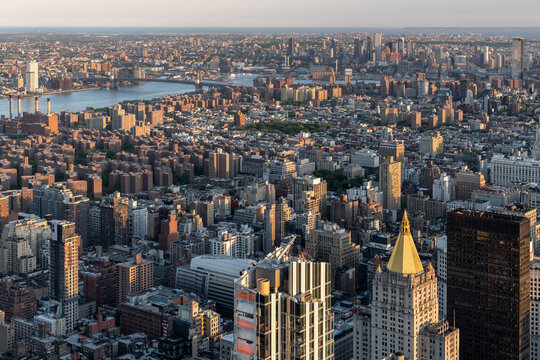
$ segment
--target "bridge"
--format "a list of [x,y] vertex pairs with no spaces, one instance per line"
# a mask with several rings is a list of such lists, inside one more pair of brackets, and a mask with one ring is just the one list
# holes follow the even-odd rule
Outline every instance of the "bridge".
[[193,85],[198,91],[204,87],[213,87],[217,88],[224,87],[235,87],[240,86],[231,83],[218,81],[204,80],[200,80],[198,77],[196,80],[184,79],[156,78],[117,78],[110,76],[112,77],[85,78],[75,78],[74,80],[78,81],[87,82],[110,82],[114,84],[120,81],[145,82],[158,82],[167,83],[184,84]]

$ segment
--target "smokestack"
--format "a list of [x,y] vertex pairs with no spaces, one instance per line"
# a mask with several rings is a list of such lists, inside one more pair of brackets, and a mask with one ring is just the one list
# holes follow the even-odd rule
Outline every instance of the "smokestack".
[[39,111],[39,99],[36,95],[35,100],[35,113],[38,113]]
[[12,97],[10,94],[9,99],[9,114],[11,120],[13,117],[13,104]]
[[22,115],[22,112],[21,97],[22,96],[18,95],[18,109],[19,119]]
[[49,98],[47,98],[47,114],[51,114],[51,99]]

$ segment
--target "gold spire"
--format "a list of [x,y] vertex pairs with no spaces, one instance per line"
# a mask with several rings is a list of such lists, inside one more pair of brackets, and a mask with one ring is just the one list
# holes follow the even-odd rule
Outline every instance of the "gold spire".
[[411,234],[409,223],[405,210],[401,225],[401,229],[389,261],[387,267],[390,271],[405,274],[415,274],[423,271],[424,270]]

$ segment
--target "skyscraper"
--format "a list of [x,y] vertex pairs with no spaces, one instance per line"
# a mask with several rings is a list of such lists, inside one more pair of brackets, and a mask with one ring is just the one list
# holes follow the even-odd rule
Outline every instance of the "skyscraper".
[[279,245],[284,238],[285,234],[285,225],[287,221],[291,220],[291,209],[287,202],[282,196],[276,203],[275,210],[275,228],[276,226],[275,235],[275,242]]
[[62,204],[62,219],[70,221],[76,223],[76,232],[81,236],[82,242],[84,247],[88,246],[88,228],[90,203],[89,199],[80,195],[79,195],[68,198],[65,198]]
[[514,38],[512,42],[512,53],[511,74],[512,78],[517,78],[523,81],[524,65],[524,38]]
[[385,159],[380,165],[379,172],[379,180],[380,184],[379,187],[383,194],[383,208],[389,210],[397,210],[400,208],[401,200],[401,162],[395,161],[393,157],[390,157]]
[[372,284],[371,307],[364,311],[359,311],[355,316],[354,324],[355,340],[355,359],[359,360],[382,359],[393,354],[402,353],[406,357],[414,360],[427,359],[459,359],[459,330],[453,328],[445,321],[439,322],[438,313],[437,279],[431,263],[424,267],[417,252],[410,230],[408,218],[405,212],[402,220],[400,232],[387,266],[384,270],[379,266],[375,272]]
[[263,252],[267,253],[271,252],[277,244],[276,243],[276,207],[275,203],[267,205],[264,211],[264,236],[263,241],[264,239]]
[[377,61],[381,61],[382,51],[382,34],[378,33],[376,33],[374,39],[374,47]]
[[357,38],[354,39],[354,58],[357,59],[361,57],[362,53],[361,39],[357,37]]
[[248,270],[235,282],[235,298],[234,317],[235,321],[233,359],[275,360],[282,359],[329,360],[334,358],[334,321],[331,309],[331,273],[330,264],[309,261],[303,258],[294,258],[287,255],[289,249],[295,241],[293,237],[288,243],[277,248],[264,259]]
[[147,260],[143,260],[141,253],[136,253],[132,261],[126,262],[118,265],[118,294],[117,292],[118,305],[126,300],[126,296],[135,292],[142,291],[151,288],[154,284],[154,262]]
[[100,231],[102,244],[104,248],[117,244],[124,245],[128,243],[129,237],[129,208],[127,198],[121,198],[120,193],[116,192],[109,197],[106,202],[102,203],[100,207],[100,213],[101,227]]
[[538,326],[540,322],[540,257],[535,257],[531,264],[531,334],[531,342],[530,340],[531,348],[530,350],[531,354],[531,359],[538,359],[540,356],[540,331]]
[[66,319],[66,331],[69,332],[73,330],[78,319],[78,253],[81,240],[79,235],[76,234],[76,227],[75,223],[62,220],[52,220],[50,223],[52,231],[50,243],[50,262],[49,266],[50,286],[49,294],[51,298],[57,301],[61,304],[62,314]]
[[25,90],[28,92],[35,92],[38,90],[39,86],[38,63],[34,61],[31,61],[27,63],[25,75]]
[[459,210],[448,212],[447,234],[448,238],[447,261],[448,316],[455,317],[455,323],[461,333],[461,360],[473,359],[530,359],[530,343],[530,219],[521,216],[491,212]]
[[292,37],[288,39],[287,55],[290,56],[292,56],[294,53],[294,40]]
[[540,161],[540,127],[538,127],[536,131],[535,141],[534,144],[532,152],[533,158],[534,160],[539,161]]

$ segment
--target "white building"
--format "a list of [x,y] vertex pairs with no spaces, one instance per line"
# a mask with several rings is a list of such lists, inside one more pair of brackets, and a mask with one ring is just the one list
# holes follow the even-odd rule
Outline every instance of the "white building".
[[31,62],[27,63],[25,75],[25,90],[28,92],[35,92],[38,90],[39,86],[38,63],[34,61],[29,61]]
[[178,267],[176,271],[175,286],[177,288],[192,292],[209,299],[214,300],[221,304],[232,308],[234,303],[234,282],[242,273],[255,265],[255,261],[247,259],[233,258],[221,255],[201,255],[193,258],[189,265]]
[[491,162],[491,182],[497,185],[506,186],[512,182],[529,182],[540,183],[540,161],[537,161],[531,158],[524,158],[515,157],[507,158],[501,155],[494,155]]
[[147,238],[148,232],[147,230],[148,226],[148,211],[146,207],[136,207],[131,209],[129,214],[131,229],[132,236],[135,238],[143,239]]
[[237,258],[251,258],[254,254],[255,240],[255,236],[251,227],[245,224],[242,224],[239,232],[235,229],[222,229],[218,230],[217,237],[210,240],[210,255],[224,255]]
[[447,236],[442,236],[437,239],[436,249],[437,263],[436,273],[437,277],[437,290],[439,306],[439,319],[447,319]]
[[438,131],[433,134],[431,134],[424,136],[422,136],[419,141],[419,153],[427,156],[434,157],[443,153],[443,138]]
[[359,165],[362,167],[369,167],[374,168],[379,167],[379,156],[375,150],[364,149],[351,154],[351,163],[355,165]]
[[450,201],[455,200],[456,196],[456,184],[455,180],[445,173],[443,173],[438,179],[434,180],[433,187],[433,199],[447,202]]
[[48,268],[49,256],[49,240],[51,236],[51,230],[45,219],[41,219],[34,215],[30,215],[26,218],[12,221],[5,225],[3,229],[0,244],[3,247],[6,242],[18,239],[24,239],[29,242],[31,250],[31,255],[36,256],[37,267],[43,269]]

